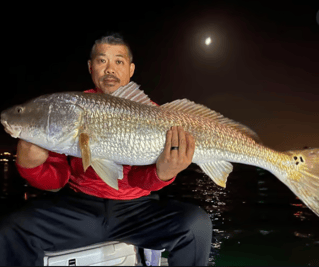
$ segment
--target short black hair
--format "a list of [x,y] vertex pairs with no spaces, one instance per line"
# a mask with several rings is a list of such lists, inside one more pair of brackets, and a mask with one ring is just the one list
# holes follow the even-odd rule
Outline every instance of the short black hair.
[[90,58],[91,60],[95,52],[96,45],[99,44],[121,45],[122,45],[126,46],[128,53],[129,58],[131,64],[133,61],[133,55],[130,47],[128,44],[121,35],[117,33],[115,33],[105,36],[103,36],[95,41],[90,53]]

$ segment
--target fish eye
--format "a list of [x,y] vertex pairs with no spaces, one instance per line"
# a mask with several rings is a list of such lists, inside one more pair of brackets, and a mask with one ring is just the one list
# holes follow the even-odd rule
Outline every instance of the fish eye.
[[19,114],[23,113],[23,109],[24,111],[23,107],[17,107],[16,110],[17,113]]

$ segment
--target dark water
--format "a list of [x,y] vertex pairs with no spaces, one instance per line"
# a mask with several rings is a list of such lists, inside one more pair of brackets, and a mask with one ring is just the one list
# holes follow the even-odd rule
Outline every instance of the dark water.
[[219,187],[198,169],[195,165],[180,174],[172,186],[165,188],[165,192],[185,201],[197,203],[208,212],[214,225],[213,234],[213,240],[210,261],[210,265],[231,265],[241,266],[245,265],[272,266],[319,266],[319,218],[310,210],[283,184],[274,176],[265,170],[245,165],[235,164],[233,173],[229,176],[226,189]]
[[[200,205],[207,211],[211,218],[214,226],[210,265],[231,265],[240,266],[244,265],[273,266],[319,266],[319,218],[311,211],[283,184],[275,177],[266,171],[257,168],[244,165],[236,164],[228,180],[226,189],[218,187],[194,165],[181,173],[173,184],[160,191],[162,195],[169,195],[179,199]],[[37,191],[27,187],[16,171],[12,156],[0,156],[0,216],[22,205],[26,197],[30,197]]]

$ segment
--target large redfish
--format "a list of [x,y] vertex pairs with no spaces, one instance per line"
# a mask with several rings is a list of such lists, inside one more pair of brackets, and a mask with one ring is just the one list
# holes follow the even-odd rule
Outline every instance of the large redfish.
[[98,175],[110,186],[117,189],[118,185],[117,179],[123,178],[122,165],[147,165],[155,163],[164,148],[166,133],[172,126],[181,126],[194,136],[196,145],[193,162],[199,165],[204,172],[220,186],[225,187],[227,178],[232,169],[232,162],[254,165],[268,170],[284,183],[311,209],[319,216],[319,149],[312,149],[282,152],[275,151],[262,145],[254,132],[245,126],[224,117],[220,114],[208,108],[185,99],[176,101],[159,106],[154,105],[135,83],[131,82],[126,86],[119,89],[111,95],[76,92],[57,93],[41,96],[22,105],[16,106],[1,113],[1,121],[6,131],[13,137],[17,137],[52,151],[82,158],[84,169],[92,166]]

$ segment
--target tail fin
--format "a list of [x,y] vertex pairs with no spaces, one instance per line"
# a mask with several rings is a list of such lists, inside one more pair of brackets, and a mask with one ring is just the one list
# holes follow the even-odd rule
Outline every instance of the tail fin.
[[307,149],[303,150],[287,151],[286,154],[289,155],[294,163],[294,169],[288,172],[288,176],[284,182],[314,213],[319,217],[319,149]]

